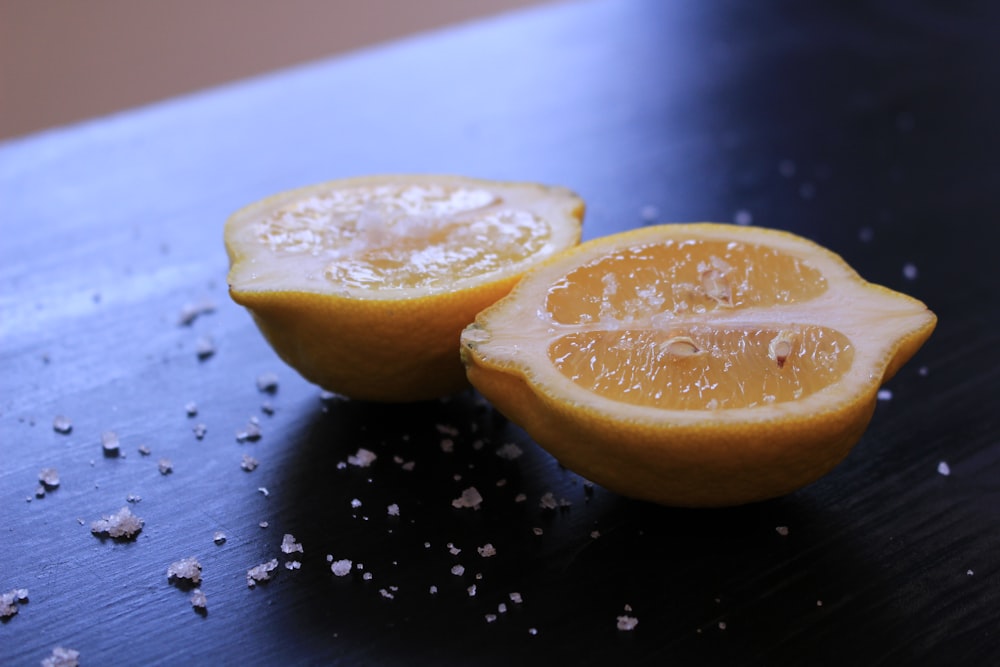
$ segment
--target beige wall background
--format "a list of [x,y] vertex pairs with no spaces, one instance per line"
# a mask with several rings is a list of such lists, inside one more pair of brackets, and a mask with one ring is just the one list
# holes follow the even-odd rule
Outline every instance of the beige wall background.
[[0,0],[0,140],[14,137],[143,104],[226,82],[413,34],[555,0],[14,0]]

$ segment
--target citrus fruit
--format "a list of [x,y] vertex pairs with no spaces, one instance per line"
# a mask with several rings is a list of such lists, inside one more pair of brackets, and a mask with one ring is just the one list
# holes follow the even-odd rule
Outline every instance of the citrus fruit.
[[495,182],[455,176],[391,175],[334,181],[277,194],[239,210],[226,223],[224,237],[231,267],[228,278],[231,297],[249,310],[262,333],[281,358],[310,381],[330,391],[358,399],[382,401],[409,401],[437,397],[468,386],[458,352],[461,331],[481,310],[506,294],[526,269],[558,251],[579,243],[583,206],[581,199],[567,189],[524,183]]
[[484,311],[462,334],[462,355],[471,384],[498,409],[569,468],[596,483],[624,495],[674,506],[719,506],[740,504],[783,495],[816,480],[840,462],[862,435],[872,417],[879,386],[899,369],[931,334],[937,319],[922,302],[866,281],[835,254],[803,238],[777,230],[716,224],[675,224],[644,228],[590,241],[557,256],[531,271],[506,297]]

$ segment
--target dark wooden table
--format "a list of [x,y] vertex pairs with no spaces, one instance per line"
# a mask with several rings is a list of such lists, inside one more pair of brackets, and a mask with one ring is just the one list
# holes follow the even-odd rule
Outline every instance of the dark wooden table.
[[[0,592],[27,587],[30,598],[0,625],[0,665],[37,665],[56,645],[76,649],[84,665],[223,664],[549,664],[1000,665],[1000,313],[997,276],[1000,203],[1000,5],[982,2],[773,3],[608,0],[558,5],[405,41],[0,145]],[[892,382],[859,446],[831,475],[787,498],[740,508],[698,512],[651,506],[588,487],[470,393],[427,404],[387,407],[326,397],[275,358],[245,312],[228,300],[221,224],[232,210],[277,190],[338,177],[381,172],[444,172],[561,184],[575,189],[588,201],[587,238],[659,221],[734,220],[795,231],[833,248],[869,279],[922,298],[941,318],[935,336]],[[166,573],[170,563],[193,555],[201,562],[208,612],[199,615]],[[135,541],[100,540],[91,534],[90,523],[125,506],[146,521]],[[248,588],[246,571],[275,557],[280,562],[274,580]],[[472,485],[485,497],[479,511],[452,508],[451,501]],[[60,487],[35,497],[42,468],[58,469]],[[346,463],[362,447],[378,455],[368,468]],[[101,436],[118,433],[120,456],[104,456]],[[276,393],[260,392],[256,380],[269,372],[279,377]],[[252,417],[260,422],[260,440],[237,442]],[[351,559],[351,575],[334,576],[329,560]],[[284,534],[292,534],[304,552],[281,553]],[[508,442],[524,451],[512,461],[495,453]],[[179,322],[191,305],[211,304],[186,325]],[[59,414],[72,421],[68,435],[52,428]],[[618,630],[619,615],[639,619],[633,630]],[[240,469],[245,454],[260,462],[252,473]],[[542,508],[547,492],[565,507]],[[215,354],[198,358],[206,338]]]

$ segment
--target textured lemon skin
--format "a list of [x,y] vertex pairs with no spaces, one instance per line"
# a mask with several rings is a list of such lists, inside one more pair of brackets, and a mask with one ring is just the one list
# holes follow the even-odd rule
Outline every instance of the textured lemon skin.
[[513,276],[466,292],[440,294],[421,298],[371,301],[305,292],[230,292],[232,299],[249,310],[260,330],[279,357],[308,380],[326,389],[359,400],[386,402],[401,402],[425,400],[447,395],[469,386],[458,352],[461,331],[482,310],[507,294],[519,277]]
[[732,506],[783,496],[821,478],[843,460],[860,438],[869,423],[876,404],[875,390],[838,410],[791,421],[750,423],[721,427],[708,420],[700,424],[630,423],[624,426],[611,415],[581,409],[538,391],[519,376],[477,364],[470,350],[467,372],[472,385],[501,413],[522,427],[535,441],[568,468],[599,485],[624,496],[675,507],[715,507]]
[[[748,232],[710,223],[684,225],[668,225],[678,233],[715,235],[733,233],[754,235],[753,241],[803,248],[852,289],[898,303],[909,312],[909,328],[885,342],[884,352],[867,358],[857,382],[810,398],[814,410],[804,411],[792,405],[738,411],[743,417],[723,418],[714,411],[680,414],[676,411],[635,410],[572,388],[535,353],[533,362],[519,361],[525,350],[503,359],[488,351],[495,329],[512,329],[505,323],[517,319],[514,329],[525,331],[539,304],[531,295],[554,276],[562,275],[591,258],[613,240],[596,239],[566,251],[531,270],[509,296],[483,311],[463,335],[461,355],[470,383],[501,413],[518,425],[566,467],[607,489],[629,497],[677,507],[718,507],[739,505],[786,495],[821,478],[845,458],[864,433],[875,411],[878,389],[912,357],[932,333],[938,319],[919,301],[863,280],[835,253],[786,232],[756,228]],[[631,241],[655,240],[658,230],[647,228],[616,235],[621,247]],[[507,348],[533,345],[529,332]]]

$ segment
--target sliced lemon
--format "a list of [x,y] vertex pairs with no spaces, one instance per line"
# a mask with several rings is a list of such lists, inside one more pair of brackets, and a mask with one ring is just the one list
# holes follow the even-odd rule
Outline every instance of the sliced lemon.
[[567,189],[527,183],[494,182],[463,177],[431,175],[392,175],[334,181],[277,194],[234,213],[225,225],[225,242],[230,261],[229,284],[231,297],[249,310],[258,326],[279,356],[307,379],[331,391],[359,399],[383,401],[411,401],[441,396],[467,386],[458,350],[461,331],[479,311],[505,295],[528,267],[579,242],[584,203]]
[[566,466],[593,481],[627,496],[678,506],[716,506],[740,504],[783,495],[816,480],[842,460],[864,432],[872,416],[879,387],[913,355],[935,328],[936,318],[922,302],[864,280],[837,255],[799,236],[763,228],[708,224],[654,226],[591,241],[555,257],[529,273],[509,295],[480,314],[462,334],[462,355],[471,384]]

